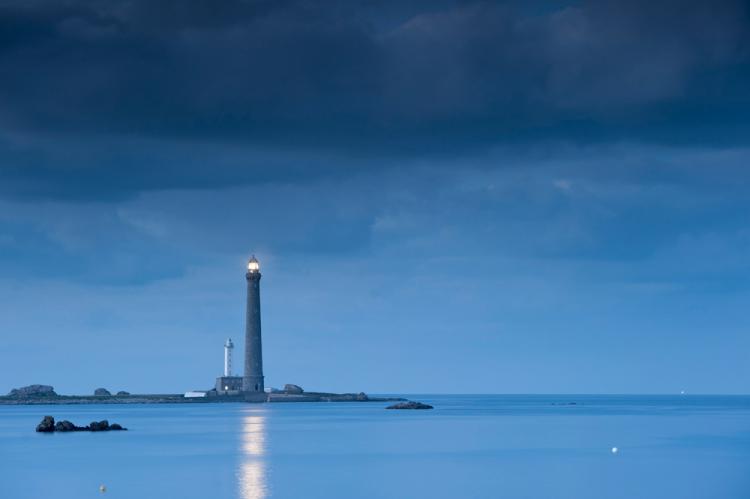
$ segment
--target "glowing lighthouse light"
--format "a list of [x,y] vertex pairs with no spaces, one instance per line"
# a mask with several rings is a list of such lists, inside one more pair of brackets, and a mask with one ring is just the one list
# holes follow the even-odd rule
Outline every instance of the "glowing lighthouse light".
[[256,273],[259,272],[259,263],[255,256],[253,255],[248,262],[248,272],[252,273]]

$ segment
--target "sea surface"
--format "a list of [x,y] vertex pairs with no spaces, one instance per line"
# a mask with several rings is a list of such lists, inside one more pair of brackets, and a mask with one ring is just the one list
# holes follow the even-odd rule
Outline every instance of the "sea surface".
[[[750,396],[536,396],[461,396],[407,395],[435,406],[433,411],[385,411],[385,403],[336,403],[40,406],[0,406],[0,499],[168,498],[239,498],[243,499],[366,498],[653,499],[750,499]],[[83,425],[100,418],[125,425],[129,432],[38,434],[33,429],[45,414]]]

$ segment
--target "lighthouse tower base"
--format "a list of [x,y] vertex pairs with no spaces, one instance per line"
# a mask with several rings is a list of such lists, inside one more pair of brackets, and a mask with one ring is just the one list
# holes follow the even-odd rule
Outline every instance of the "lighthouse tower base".
[[258,403],[268,402],[268,394],[264,392],[242,392],[241,395],[244,399],[245,402],[249,402]]
[[236,394],[243,390],[242,389],[243,377],[241,376],[222,376],[215,379],[216,380],[215,388],[218,394]]

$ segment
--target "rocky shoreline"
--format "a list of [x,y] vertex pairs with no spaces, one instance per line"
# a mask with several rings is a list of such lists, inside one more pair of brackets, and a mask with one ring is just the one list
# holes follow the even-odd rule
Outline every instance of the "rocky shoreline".
[[98,404],[196,404],[215,403],[268,402],[272,403],[303,402],[398,402],[407,400],[402,398],[380,397],[371,397],[362,392],[341,394],[321,392],[306,392],[302,390],[278,391],[265,394],[255,394],[251,397],[241,393],[231,394],[213,394],[202,397],[186,397],[182,394],[129,394],[123,391],[113,395],[103,388],[96,389],[97,395],[58,395],[50,385],[30,385],[32,386],[15,389],[7,396],[0,396],[0,405],[75,405]]
[[0,397],[0,405],[76,405],[99,404],[199,404],[255,402],[282,403],[309,402],[387,402],[404,401],[404,398],[378,397],[371,397],[363,398],[358,394],[307,393],[303,395],[269,394],[264,400],[247,400],[243,395],[225,395],[213,397],[195,398],[186,398],[180,394],[150,395],[133,395],[126,397],[119,397],[63,396],[39,398],[22,398]]
[[88,396],[62,395],[46,397],[30,397],[26,398],[12,397],[5,396],[0,398],[0,405],[75,405],[98,404],[159,404],[182,403],[230,402],[238,402],[243,401],[238,398],[232,396],[232,400],[220,400],[194,399],[186,398],[181,394],[149,394],[147,395],[113,396],[108,397],[98,396]]

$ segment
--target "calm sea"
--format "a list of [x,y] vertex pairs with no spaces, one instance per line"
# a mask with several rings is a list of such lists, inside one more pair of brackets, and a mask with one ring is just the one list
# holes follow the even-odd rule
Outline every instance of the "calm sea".
[[[434,411],[386,411],[384,403],[342,403],[174,405],[0,406],[0,499],[53,498],[246,498],[382,498],[687,499],[750,499],[750,396],[408,396],[435,405]],[[57,434],[36,434],[33,427],[46,414],[81,424],[105,418],[131,428],[129,432]]]

